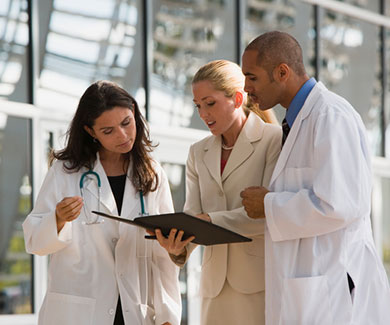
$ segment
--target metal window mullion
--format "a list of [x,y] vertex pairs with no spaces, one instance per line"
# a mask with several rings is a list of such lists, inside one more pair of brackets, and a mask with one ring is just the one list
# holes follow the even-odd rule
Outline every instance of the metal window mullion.
[[[386,29],[383,25],[380,28],[380,45],[381,77],[382,93],[381,99],[380,124],[381,141],[380,148],[380,156],[384,157],[386,154],[386,130],[388,113],[388,94],[387,90],[388,84],[388,75],[387,52]],[[386,13],[386,0],[380,0],[380,13],[385,16]]]

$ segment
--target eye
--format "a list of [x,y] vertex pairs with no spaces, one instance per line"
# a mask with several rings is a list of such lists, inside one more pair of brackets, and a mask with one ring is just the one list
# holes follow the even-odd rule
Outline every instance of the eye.
[[122,126],[126,126],[130,124],[130,120],[126,120],[122,122]]
[[103,132],[103,134],[108,135],[112,133],[112,129],[110,127],[109,129],[105,129]]
[[215,103],[215,101],[207,103],[208,106],[213,106]]

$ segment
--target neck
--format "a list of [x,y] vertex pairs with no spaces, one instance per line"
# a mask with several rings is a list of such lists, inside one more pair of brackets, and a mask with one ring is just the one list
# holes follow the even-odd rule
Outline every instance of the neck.
[[234,122],[230,128],[226,132],[222,134],[222,140],[224,144],[226,147],[230,147],[234,146],[235,143],[247,119],[247,117],[243,111],[242,113]]
[[305,75],[300,77],[296,76],[296,77],[289,80],[286,90],[286,92],[284,100],[280,103],[284,108],[288,109],[288,108],[291,103],[291,102],[298,92],[306,82],[306,81],[310,79],[308,75],[306,73]]
[[100,158],[101,163],[105,171],[107,176],[116,176],[123,175],[126,169],[125,163],[125,159],[123,155],[119,153],[120,154],[109,152],[103,150],[99,152]]

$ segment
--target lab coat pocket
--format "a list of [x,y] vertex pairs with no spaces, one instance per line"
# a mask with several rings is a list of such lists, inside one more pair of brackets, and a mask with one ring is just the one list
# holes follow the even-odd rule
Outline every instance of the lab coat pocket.
[[155,323],[155,310],[149,306],[145,304],[141,304],[139,305],[142,317],[142,325],[154,325]]
[[279,325],[333,325],[331,314],[327,276],[316,276],[316,277],[312,277],[285,279],[283,283],[283,290],[281,304],[281,312]]
[[42,316],[43,321],[39,324],[46,325],[50,325],[54,324],[59,325],[79,324],[86,325],[92,325],[95,308],[96,300],[91,298],[57,293],[52,292],[48,292],[45,299],[44,312]]

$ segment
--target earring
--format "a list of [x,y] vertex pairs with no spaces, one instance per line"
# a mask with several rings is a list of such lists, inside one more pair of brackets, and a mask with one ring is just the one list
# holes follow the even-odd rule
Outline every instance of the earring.
[[98,143],[98,140],[95,138],[93,138],[93,142],[96,143]]

